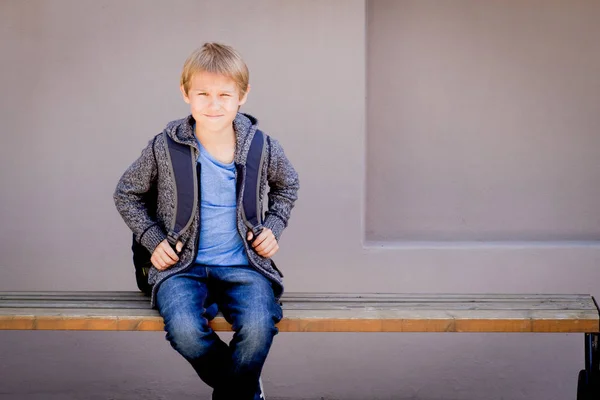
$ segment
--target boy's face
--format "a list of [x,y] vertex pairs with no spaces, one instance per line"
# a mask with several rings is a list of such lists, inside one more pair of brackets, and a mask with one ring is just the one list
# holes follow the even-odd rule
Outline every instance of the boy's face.
[[249,87],[243,97],[240,97],[240,93],[236,84],[231,78],[218,74],[207,72],[200,72],[193,75],[190,83],[188,93],[181,85],[181,90],[186,103],[190,104],[191,113],[196,122],[197,128],[207,131],[217,132],[221,132],[231,127],[240,106],[246,102]]

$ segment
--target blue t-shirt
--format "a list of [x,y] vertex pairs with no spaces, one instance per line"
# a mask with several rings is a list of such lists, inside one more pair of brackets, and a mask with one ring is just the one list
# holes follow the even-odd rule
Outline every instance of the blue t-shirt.
[[200,221],[199,247],[196,259],[196,263],[213,266],[224,266],[249,265],[248,258],[240,235],[237,230],[236,201],[236,187],[235,166],[234,162],[225,164],[215,159],[198,141],[200,152],[197,162],[201,164]]

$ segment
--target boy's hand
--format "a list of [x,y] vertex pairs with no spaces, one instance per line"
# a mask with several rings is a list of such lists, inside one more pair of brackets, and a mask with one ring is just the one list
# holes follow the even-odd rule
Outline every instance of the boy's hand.
[[[258,235],[256,239],[252,242],[252,246],[257,253],[261,256],[267,258],[271,257],[278,251],[279,247],[276,239],[272,231],[268,228],[263,228],[262,232]],[[251,231],[248,230],[247,237],[248,242],[253,240],[253,235]]]
[[[175,264],[179,259],[176,253],[166,239],[165,239],[156,247],[152,255],[150,260],[154,267],[160,271],[165,270]],[[176,248],[177,252],[181,251],[183,247],[183,242],[177,241]]]

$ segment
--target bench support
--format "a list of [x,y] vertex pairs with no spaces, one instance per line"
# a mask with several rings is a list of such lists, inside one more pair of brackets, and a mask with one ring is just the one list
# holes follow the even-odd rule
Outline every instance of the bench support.
[[600,373],[600,333],[585,333],[585,363],[586,371],[589,376],[597,378]]
[[585,333],[585,369],[580,371],[578,381],[577,396],[577,400],[590,400],[600,398],[600,333]]

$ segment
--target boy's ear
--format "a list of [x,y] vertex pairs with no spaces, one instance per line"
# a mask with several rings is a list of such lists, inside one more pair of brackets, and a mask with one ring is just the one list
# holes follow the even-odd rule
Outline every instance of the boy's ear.
[[248,84],[247,89],[243,97],[240,99],[239,106],[242,106],[247,100],[247,98],[251,88],[250,85],[251,84]]
[[190,101],[188,96],[183,85],[181,85],[180,88],[180,90],[183,96],[184,101],[188,104],[190,104]]

